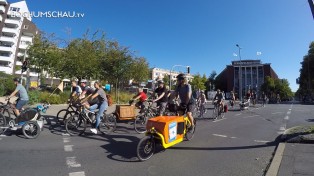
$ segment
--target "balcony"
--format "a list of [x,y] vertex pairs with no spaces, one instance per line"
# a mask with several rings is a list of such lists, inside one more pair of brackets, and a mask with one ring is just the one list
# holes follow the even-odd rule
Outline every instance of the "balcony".
[[1,42],[5,42],[11,45],[15,43],[16,41],[17,40],[13,37],[0,36],[0,40]]
[[9,62],[11,63],[15,60],[11,57],[5,56],[0,56],[0,62],[3,61]]
[[2,5],[0,5],[0,12],[1,14],[5,13],[5,7]]
[[18,20],[10,19],[6,19],[5,21],[5,25],[6,24],[15,28],[18,28],[16,27],[20,26],[21,22]]
[[0,70],[1,72],[5,72],[7,74],[12,74],[13,73],[13,69],[11,67],[5,66],[0,65]]
[[13,53],[13,47],[0,46],[0,51],[5,52]]
[[17,37],[19,35],[18,30],[13,28],[3,27],[2,32],[7,33],[15,34]]
[[0,0],[0,5],[7,5],[8,4],[7,0]]
[[28,44],[24,44],[20,43],[19,48],[19,49],[23,49],[24,50],[28,49],[29,45]]

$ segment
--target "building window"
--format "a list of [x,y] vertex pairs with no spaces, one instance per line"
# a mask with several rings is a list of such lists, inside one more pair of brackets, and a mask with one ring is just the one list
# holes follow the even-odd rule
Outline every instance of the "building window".
[[12,11],[19,12],[20,8],[14,7],[10,7],[10,11]]
[[23,29],[24,27],[24,29],[28,29],[28,25],[24,25]]

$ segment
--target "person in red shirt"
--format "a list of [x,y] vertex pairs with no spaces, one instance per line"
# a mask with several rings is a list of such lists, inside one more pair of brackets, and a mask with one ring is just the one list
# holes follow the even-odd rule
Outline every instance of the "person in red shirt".
[[142,88],[138,88],[138,93],[134,98],[133,96],[133,100],[140,100],[134,105],[137,107],[141,109],[139,113],[143,113],[144,111],[145,105],[146,99],[147,101],[147,96],[143,90]]

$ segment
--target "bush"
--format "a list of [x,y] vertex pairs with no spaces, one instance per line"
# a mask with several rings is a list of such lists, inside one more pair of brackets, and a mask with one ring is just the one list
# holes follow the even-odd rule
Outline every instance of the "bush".
[[60,92],[60,94],[52,94],[52,96],[50,92],[43,92],[37,90],[31,91],[28,92],[29,96],[29,104],[33,104],[40,103],[49,102],[51,104],[63,104],[67,103],[68,97],[69,99],[70,92]]
[[[128,104],[129,100],[133,98],[136,95],[129,92],[120,91],[122,92],[120,92],[119,93],[119,104]],[[109,93],[107,93],[111,95],[113,102],[113,103],[117,103],[117,99],[118,100],[116,96],[114,91],[113,91]]]

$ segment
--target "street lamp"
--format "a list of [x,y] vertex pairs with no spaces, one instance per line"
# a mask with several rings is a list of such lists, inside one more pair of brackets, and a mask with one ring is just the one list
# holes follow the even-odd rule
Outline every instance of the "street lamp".
[[240,77],[239,75],[239,93],[241,103],[242,101],[242,69],[241,54],[241,50],[242,48],[237,44],[236,43],[236,47],[238,47],[239,51],[238,50],[239,54],[240,62],[239,73]]
[[172,75],[172,70],[176,67],[183,67],[187,68],[187,72],[190,73],[190,66],[177,65],[173,65],[171,71],[170,69],[170,74],[169,87],[170,91],[171,89]]

